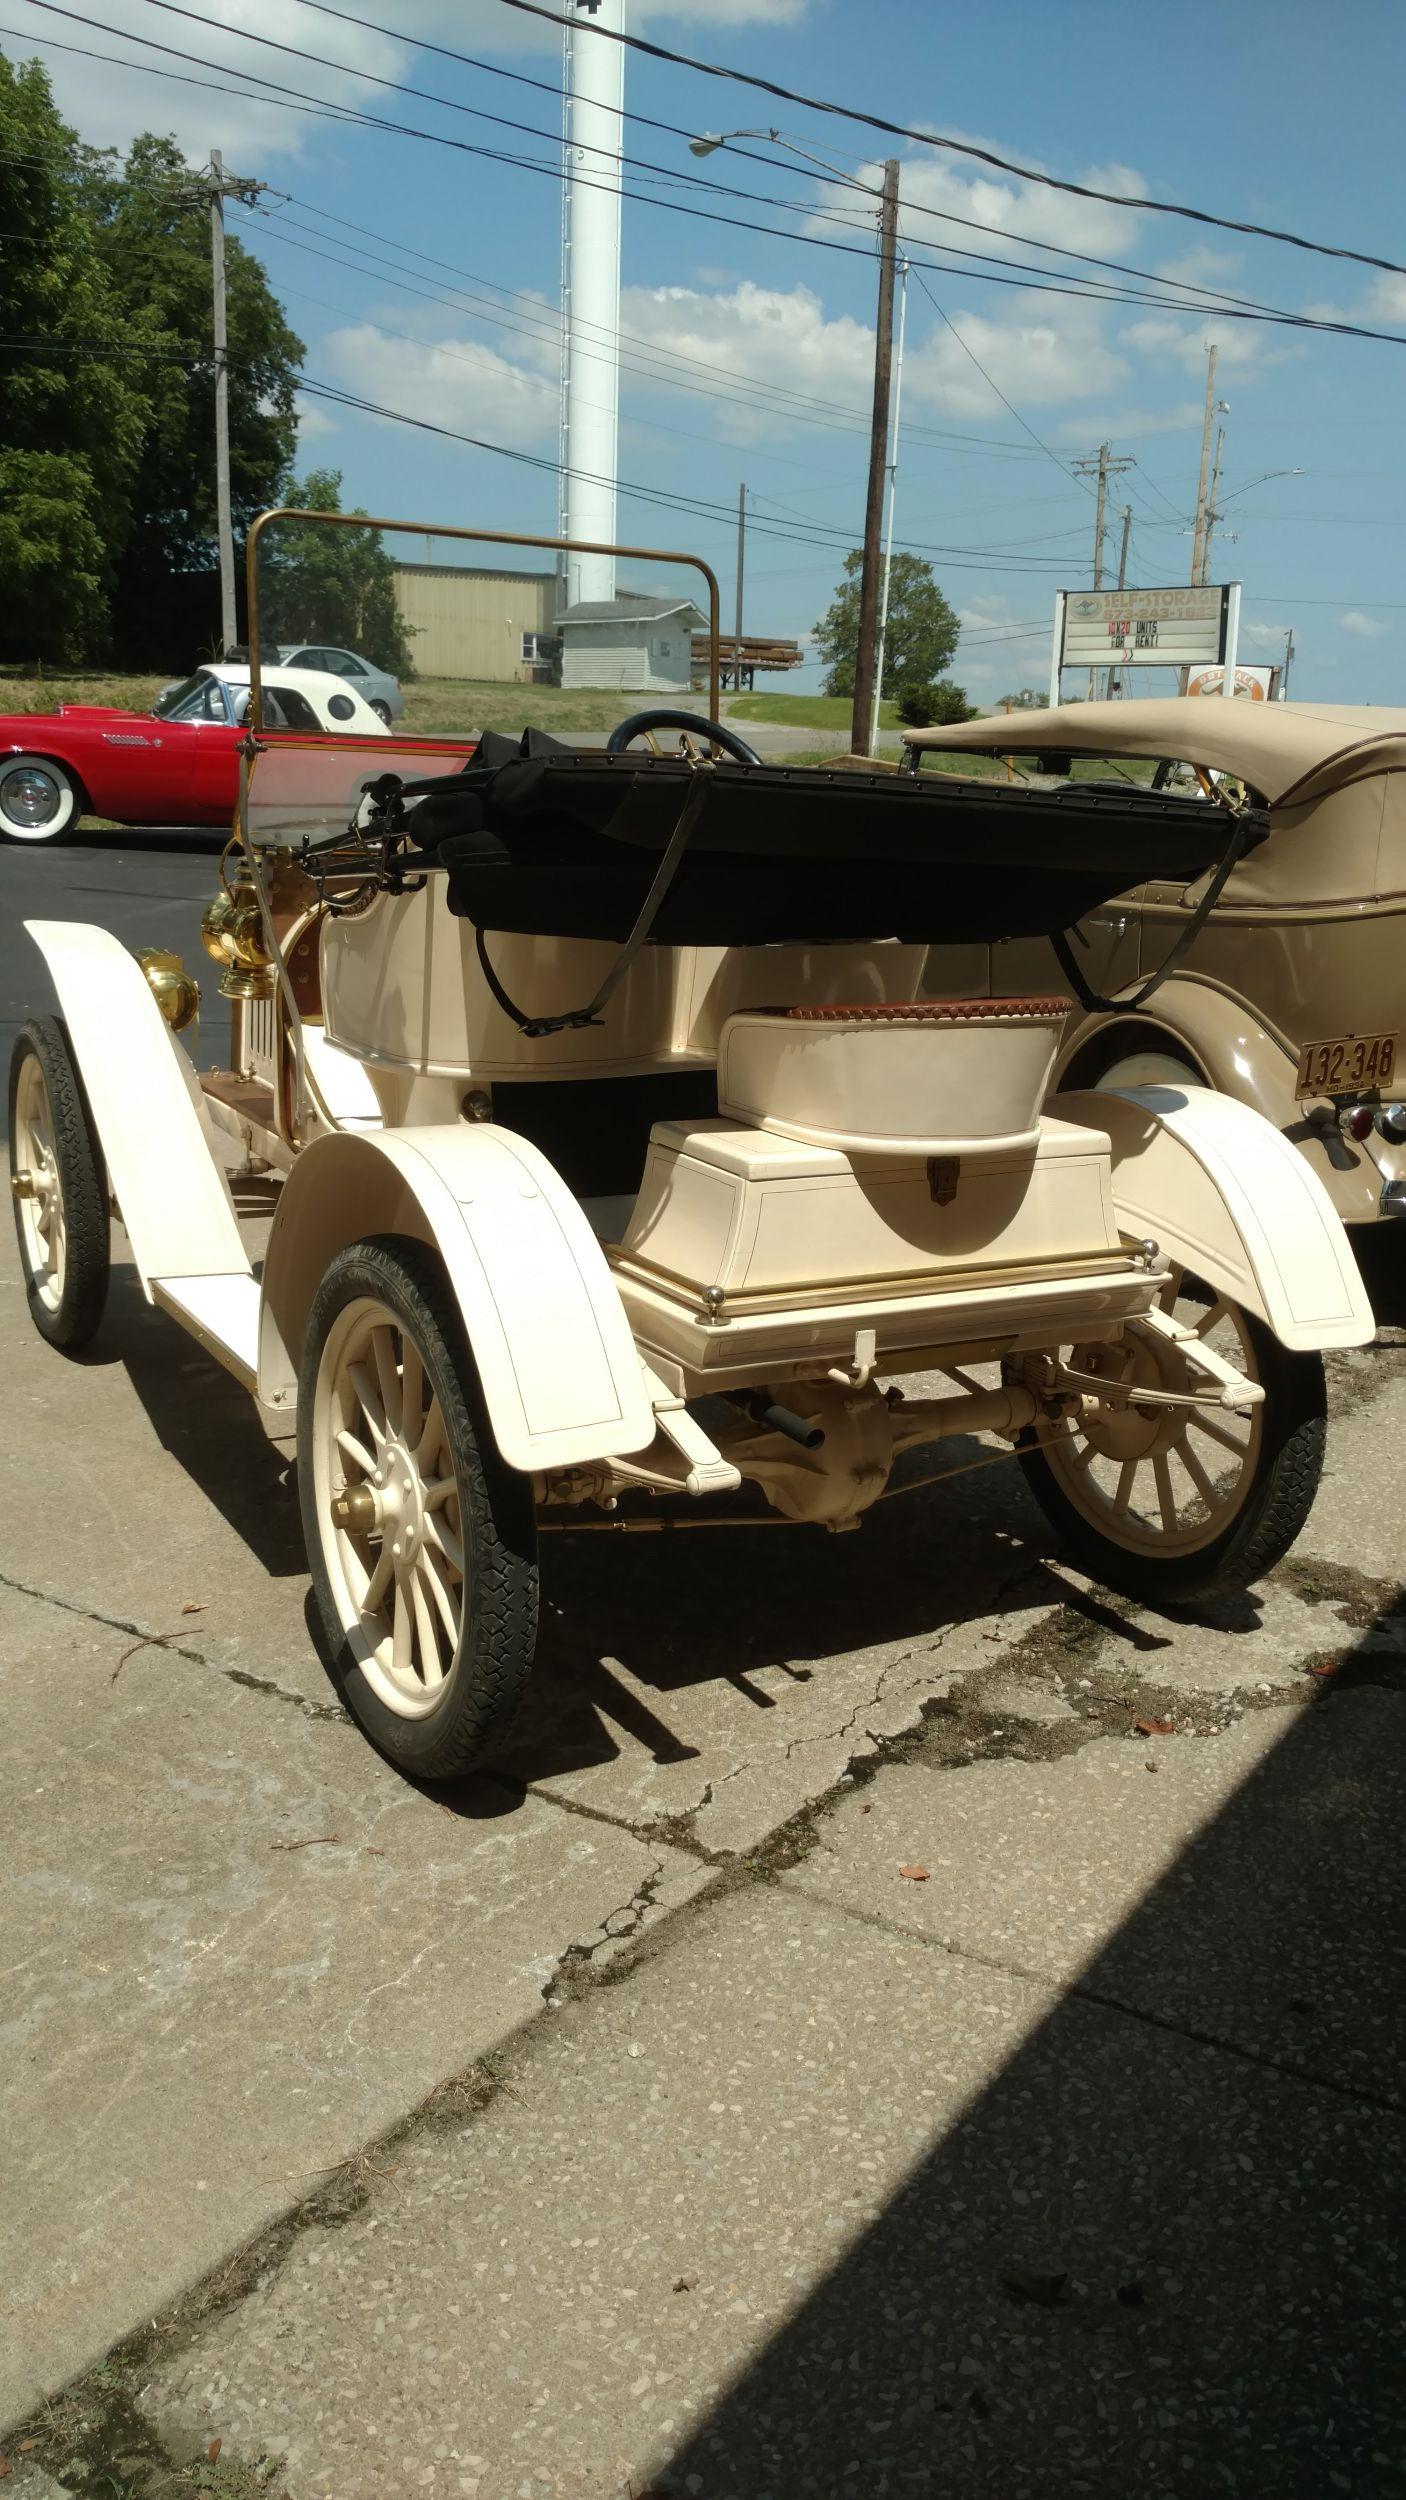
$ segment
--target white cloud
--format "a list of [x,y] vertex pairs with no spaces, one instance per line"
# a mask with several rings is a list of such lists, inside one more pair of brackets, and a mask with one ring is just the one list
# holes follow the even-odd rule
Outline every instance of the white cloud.
[[[1138,230],[1139,211],[1106,201],[1084,198],[1015,177],[974,170],[966,161],[936,150],[925,150],[902,159],[900,175],[900,213],[905,239],[919,249],[938,245],[1020,259],[1027,241],[1105,257],[1125,255]],[[1111,163],[1088,167],[1078,177],[1091,188],[1138,195],[1145,187],[1141,176],[1123,164]],[[883,171],[876,161],[860,169],[855,179],[877,187]],[[826,207],[832,207],[844,197],[829,184],[823,188]]]
[[1240,630],[1242,639],[1263,648],[1276,648],[1281,652],[1291,629],[1288,623],[1258,622],[1243,618]]
[[[695,359],[721,380],[773,385],[862,411],[873,383],[873,335],[869,326],[844,315],[827,320],[820,298],[805,285],[781,291],[745,281],[720,294],[686,286],[625,289],[622,300],[621,329],[677,354]],[[729,402],[724,395],[715,402],[718,435],[732,443],[751,443],[787,429],[785,409]],[[686,366],[685,377],[705,380]]]
[[1389,628],[1385,620],[1372,617],[1358,609],[1348,609],[1339,616],[1338,623],[1341,630],[1358,638],[1374,639],[1388,632]]
[[[330,63],[394,78],[404,74],[405,47],[357,24],[338,25],[335,43],[321,39],[317,21],[279,0],[205,0],[200,30],[188,36],[181,20],[158,19],[138,0],[111,0],[104,20],[119,30],[118,37],[65,28],[63,40],[89,44],[110,58],[94,61],[33,46],[47,67],[61,112],[92,145],[124,147],[144,129],[174,135],[192,162],[205,161],[213,144],[238,171],[261,168],[270,158],[301,153],[309,132],[329,127],[260,95],[254,77],[288,88],[296,99],[364,107],[376,92]],[[238,40],[250,33],[313,50],[326,65],[317,71],[286,55]],[[241,90],[226,95],[151,74],[164,68]],[[11,56],[25,56],[26,38],[5,41]],[[152,41],[169,44],[180,59],[150,48]],[[148,38],[146,44],[122,41],[123,36]]]
[[1155,360],[1173,362],[1190,371],[1205,373],[1207,345],[1213,340],[1218,349],[1217,368],[1218,386],[1232,372],[1281,362],[1298,352],[1294,347],[1273,344],[1268,335],[1245,324],[1216,320],[1202,312],[1183,317],[1172,314],[1152,314],[1127,326],[1121,336],[1125,347]]
[[1025,411],[1102,398],[1126,378],[1127,364],[1108,342],[1099,308],[1070,302],[1056,316],[1025,307],[991,316],[962,310],[951,317],[951,327],[937,327],[905,363],[905,387],[951,416],[1005,419],[1000,394]]
[[359,395],[459,432],[531,448],[556,446],[559,394],[554,380],[514,363],[471,335],[418,340],[380,331],[368,321],[330,332],[318,350],[319,371]]
[[811,0],[634,0],[630,23],[633,31],[646,22],[665,21],[696,24],[706,28],[738,27],[754,24],[773,26],[796,24],[806,15]]
[[[187,31],[180,19],[159,19],[139,0],[109,0],[103,16],[116,35],[71,26],[59,29],[59,39],[106,54],[102,61],[44,47],[42,27],[3,40],[3,50],[20,59],[33,51],[47,65],[60,109],[91,145],[124,147],[145,129],[174,135],[194,163],[219,146],[239,169],[260,171],[272,160],[300,156],[315,136],[332,128],[258,92],[257,78],[287,88],[298,102],[326,102],[381,113],[398,102],[349,73],[368,71],[469,99],[454,64],[416,55],[411,38],[424,37],[472,54],[512,55],[530,52],[559,61],[561,38],[556,27],[488,0],[391,0],[385,15],[400,19],[395,35],[382,36],[348,16],[332,24],[282,0],[203,0],[200,28]],[[812,0],[636,0],[630,24],[742,28],[751,24],[794,24],[804,16]],[[310,52],[318,66],[238,38],[259,35]],[[241,89],[223,94],[160,73],[164,71]],[[554,124],[551,98],[542,98],[548,129]]]
[[297,422],[300,451],[312,443],[337,432],[336,422],[318,402],[300,394],[294,402]]

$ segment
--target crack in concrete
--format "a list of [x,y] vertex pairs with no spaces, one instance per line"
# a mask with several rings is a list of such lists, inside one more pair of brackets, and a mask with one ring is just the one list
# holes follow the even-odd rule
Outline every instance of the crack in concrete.
[[1072,2001],[1096,2007],[1152,2029],[1223,2054],[1361,2106],[1399,2117],[1406,2117],[1406,2101],[1280,2057],[1203,2026],[1141,2006],[1078,1977],[1068,1978],[963,1945],[948,1937],[936,1937],[824,1893],[809,1891],[802,1880],[792,1887],[806,1898],[872,1931],[925,1947],[949,1958],[1036,1986],[1063,2004]]
[[[658,1859],[625,1901],[606,1913],[593,1942],[569,1944],[558,1957],[555,1969],[542,1988],[543,2002],[549,2006],[557,2005],[590,1984],[589,1973],[596,1956],[608,1947],[624,1945],[638,1935],[650,1911],[656,1906],[658,1889],[664,1875],[664,1860]],[[628,1923],[615,1925],[621,1919]]]
[[0,1570],[0,1587],[98,1626],[130,1636],[145,1646],[206,1669],[242,1688],[279,1701],[313,1721],[351,1726],[351,1716],[339,1702],[319,1703],[248,1670],[224,1664],[178,1639],[176,1632],[154,1634],[135,1621],[114,1617],[98,1609],[23,1582]]

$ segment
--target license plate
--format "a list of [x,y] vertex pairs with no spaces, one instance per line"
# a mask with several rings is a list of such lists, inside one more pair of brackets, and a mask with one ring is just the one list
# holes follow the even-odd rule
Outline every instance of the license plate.
[[1300,1050],[1296,1082],[1296,1098],[1375,1093],[1393,1085],[1399,1058],[1400,1035],[1393,1033],[1342,1037],[1310,1042]]

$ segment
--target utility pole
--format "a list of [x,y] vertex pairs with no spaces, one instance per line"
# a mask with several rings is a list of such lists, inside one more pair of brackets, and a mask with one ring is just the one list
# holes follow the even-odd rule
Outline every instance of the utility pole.
[[[1125,505],[1121,510],[1122,531],[1119,560],[1117,587],[1121,590],[1126,586],[1127,570],[1132,513],[1132,505]],[[1118,689],[1116,666],[1109,668],[1106,691],[1107,697],[1111,700]]]
[[1287,632],[1285,656],[1282,669],[1280,693],[1282,699],[1287,700],[1291,665],[1294,653],[1294,640],[1292,629]]
[[871,441],[861,578],[851,737],[852,752],[866,756],[871,752],[871,726],[876,694],[876,648],[882,562],[882,520],[888,448],[899,183],[899,162],[892,158],[885,162],[879,225],[880,260]]
[[217,511],[221,606],[221,653],[227,653],[238,641],[229,457],[228,387],[224,233],[224,170],[220,151],[212,150],[210,162],[210,201],[212,249]]
[[[1111,458],[1111,444],[1106,442],[1100,445],[1096,455],[1076,460],[1070,465],[1077,474],[1097,473],[1093,582],[1095,592],[1103,587],[1103,559],[1108,478],[1130,469],[1135,463],[1131,456]],[[1088,684],[1088,698],[1093,700],[1096,690],[1097,671],[1090,669]]]
[[230,477],[225,259],[224,200],[231,196],[252,208],[267,185],[226,172],[220,151],[212,150],[208,168],[191,189],[174,195],[179,206],[209,206],[211,231],[216,455],[217,530],[221,615],[220,649],[227,652],[238,640]]
[[880,700],[886,660],[896,502],[896,491],[906,319],[907,280],[910,264],[906,257],[900,263],[897,334],[892,393],[892,418],[887,477],[882,586],[878,624],[877,659],[872,696],[870,752],[877,742]]
[[1216,344],[1208,343],[1206,389],[1190,579],[1193,586],[1202,580],[1201,561],[1207,493],[1207,484],[1212,424],[1217,411],[1214,386],[1218,351]]
[[1225,430],[1223,423],[1218,429],[1210,487],[1206,505],[1202,534],[1201,561],[1199,580],[1202,586],[1208,585],[1212,538],[1215,525],[1219,518],[1218,500],[1222,470]]
[[740,694],[742,687],[743,608],[744,588],[746,512],[746,483],[739,485],[733,685],[734,694]]

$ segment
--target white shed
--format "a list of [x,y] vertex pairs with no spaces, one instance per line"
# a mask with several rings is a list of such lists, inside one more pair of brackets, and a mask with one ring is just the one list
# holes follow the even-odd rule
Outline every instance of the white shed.
[[558,615],[553,626],[561,641],[561,685],[571,687],[686,694],[692,683],[692,636],[708,621],[690,599],[625,594],[608,601],[581,601]]

